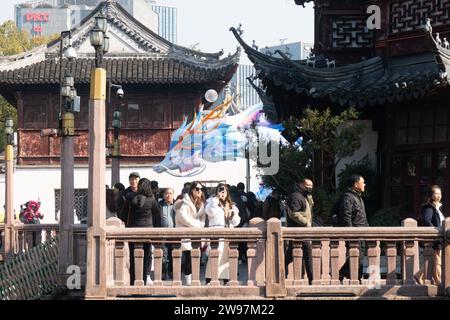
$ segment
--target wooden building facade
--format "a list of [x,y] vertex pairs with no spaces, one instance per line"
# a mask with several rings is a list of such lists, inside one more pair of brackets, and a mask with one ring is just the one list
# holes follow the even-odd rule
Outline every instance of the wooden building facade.
[[[103,66],[107,72],[107,81],[114,84],[122,85],[125,94],[122,100],[115,95],[116,88],[111,90],[111,96],[107,98],[107,126],[112,137],[112,122],[113,112],[118,110],[122,111],[122,128],[120,132],[122,163],[158,163],[168,150],[172,131],[181,125],[184,115],[191,115],[206,90],[213,88],[219,91],[229,82],[238,66],[240,51],[221,59],[223,52],[215,53],[201,53],[169,42],[148,29],[130,15],[115,0],[102,3],[72,31],[72,43],[79,57],[72,63],[63,58],[62,65],[63,75],[66,68],[75,79],[75,87],[81,100],[80,112],[75,114],[76,137],[75,146],[75,162],[79,164],[87,163],[88,149],[88,106],[90,73],[95,63],[93,47],[89,44],[89,32],[94,26],[95,17],[101,12],[107,16],[110,41],[110,50],[103,58]],[[51,137],[40,137],[40,130],[48,128],[58,128],[60,101],[59,93],[60,75],[60,38],[48,44],[19,55],[0,58],[0,92],[18,111],[18,147],[17,164],[22,165],[50,165],[59,163],[60,139]],[[65,36],[64,45],[68,45],[68,40]]]
[[[426,190],[432,184],[439,184],[443,189],[443,202],[450,205],[450,106],[448,102],[450,97],[449,79],[450,53],[448,42],[446,38],[450,38],[450,3],[446,0],[427,1],[396,0],[363,1],[349,0],[294,0],[299,5],[314,1],[315,19],[315,41],[314,56],[304,61],[292,61],[286,56],[282,58],[269,57],[255,50],[244,41],[236,30],[232,30],[248,56],[255,66],[266,89],[266,94],[272,98],[276,106],[278,120],[286,119],[291,115],[299,116],[306,107],[325,108],[329,106],[337,112],[354,105],[361,114],[361,119],[371,121],[373,130],[378,134],[375,168],[380,182],[378,187],[381,195],[380,207],[403,206],[404,217],[419,217]],[[368,17],[367,8],[373,4],[380,8],[380,29],[369,29],[367,25]]]

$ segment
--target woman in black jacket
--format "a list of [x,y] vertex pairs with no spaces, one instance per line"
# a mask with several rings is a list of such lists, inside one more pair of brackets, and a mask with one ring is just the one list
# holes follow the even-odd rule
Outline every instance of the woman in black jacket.
[[[436,227],[441,227],[445,219],[445,217],[441,210],[442,209],[442,205],[441,201],[442,197],[442,193],[441,189],[438,185],[434,185],[429,188],[427,195],[427,202],[423,205],[421,210],[423,222],[423,226]],[[438,241],[433,244],[434,254],[434,264],[433,279],[436,285],[439,285],[441,282],[441,243]]]
[[[160,214],[160,210],[157,202],[151,191],[150,181],[145,178],[138,181],[137,194],[130,200],[129,207],[129,212],[126,227],[136,228],[153,227],[153,221],[158,219]],[[150,274],[151,256],[151,243],[144,243],[143,247],[144,251],[144,256],[143,279],[147,286],[153,284]],[[134,251],[135,243],[129,243],[130,253],[130,281],[131,285],[134,285],[135,276],[134,257]]]

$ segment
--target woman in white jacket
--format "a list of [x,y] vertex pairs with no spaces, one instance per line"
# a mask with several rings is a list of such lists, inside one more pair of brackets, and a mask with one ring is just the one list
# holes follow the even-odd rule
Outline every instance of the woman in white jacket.
[[[207,200],[205,210],[209,220],[209,224],[208,227],[215,228],[232,228],[237,226],[240,222],[239,209],[232,203],[229,191],[226,185],[221,183],[217,186],[216,195]],[[226,283],[229,281],[229,246],[227,242],[219,242],[218,251],[219,249],[218,278]],[[205,276],[208,282],[211,280],[211,267],[210,260],[207,261],[206,272]]]
[[[205,200],[205,196],[203,192],[203,186],[198,182],[193,182],[188,193],[184,195],[182,199],[177,201],[174,206],[176,211],[175,220],[175,228],[189,228],[193,227],[200,228],[204,227],[205,223],[205,212],[204,208]],[[191,242],[182,242],[181,246],[182,254],[182,272],[184,272],[186,285],[191,285],[191,280],[192,269],[191,260],[191,253],[192,247]]]

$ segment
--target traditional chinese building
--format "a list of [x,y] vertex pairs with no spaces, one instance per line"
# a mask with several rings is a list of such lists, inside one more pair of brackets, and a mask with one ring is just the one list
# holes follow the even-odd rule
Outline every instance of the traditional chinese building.
[[[103,2],[72,31],[72,43],[79,57],[74,61],[60,60],[60,39],[19,55],[0,58],[0,92],[18,111],[16,190],[16,209],[20,203],[39,197],[45,206],[43,210],[49,213],[60,206],[58,202],[60,138],[40,136],[41,129],[59,128],[60,95],[60,62],[63,72],[66,68],[75,79],[75,86],[80,97],[80,112],[75,114],[76,137],[75,142],[75,186],[78,199],[79,193],[87,187],[88,125],[88,106],[90,73],[95,64],[94,49],[90,44],[89,34],[94,25],[95,17],[101,12],[107,16],[110,41],[110,49],[103,59],[103,65],[107,73],[107,81],[122,86],[125,93],[123,99],[117,98],[114,87],[107,99],[107,124],[112,137],[112,113],[119,109],[122,113],[122,128],[120,132],[122,175],[122,182],[127,183],[128,173],[134,170],[151,179],[160,180],[151,170],[151,165],[161,161],[168,149],[172,132],[181,125],[184,115],[192,114],[206,90],[213,88],[219,92],[232,77],[238,67],[239,51],[221,59],[222,53],[203,53],[170,43],[147,28],[134,18],[115,1]],[[55,193],[41,191],[50,185],[55,187]],[[168,181],[160,181],[160,185],[178,187]],[[18,187],[22,183],[27,186]],[[68,41],[63,39],[66,46]]]
[[[278,120],[286,119],[291,115],[299,116],[306,107],[325,108],[329,106],[336,112],[354,105],[360,113],[361,120],[369,125],[362,139],[362,156],[368,153],[374,161],[376,171],[380,182],[381,207],[404,205],[404,216],[418,217],[427,187],[437,182],[443,189],[445,203],[450,203],[449,159],[450,151],[450,109],[449,105],[450,91],[447,74],[450,66],[450,50],[446,37],[450,37],[450,9],[448,1],[403,0],[359,1],[315,0],[314,4],[315,14],[315,56],[305,60],[291,60],[285,55],[283,59],[268,56],[255,50],[242,39],[237,31],[233,32],[257,70],[258,76],[263,82],[267,93],[274,101]],[[381,10],[380,29],[369,30],[366,23],[370,15],[366,13],[369,6],[376,4]],[[299,6],[309,1],[294,0]]]

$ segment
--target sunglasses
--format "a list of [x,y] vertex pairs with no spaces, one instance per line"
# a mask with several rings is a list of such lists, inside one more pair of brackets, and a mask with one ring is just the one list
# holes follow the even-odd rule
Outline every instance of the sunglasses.
[[195,190],[198,191],[202,191],[202,188],[200,187],[196,187]]

